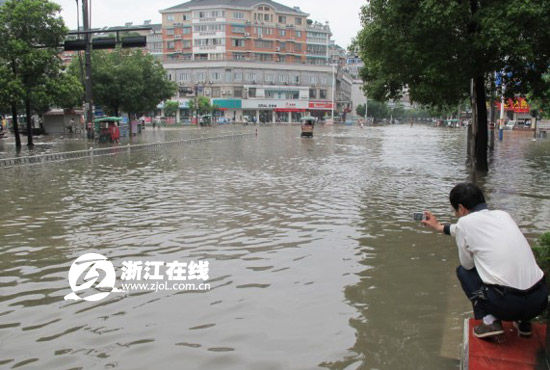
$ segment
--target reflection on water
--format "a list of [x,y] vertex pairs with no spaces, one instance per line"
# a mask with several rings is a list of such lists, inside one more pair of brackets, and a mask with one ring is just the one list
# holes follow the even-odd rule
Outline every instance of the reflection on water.
[[[299,127],[261,127],[257,136],[196,143],[154,151],[142,151],[84,160],[2,170],[0,184],[3,197],[0,230],[0,364],[8,367],[69,368],[169,368],[301,369],[318,368],[437,369],[456,368],[462,321],[470,309],[455,280],[456,252],[449,238],[431,234],[410,221],[412,212],[428,208],[450,220],[447,192],[455,183],[469,178],[464,168],[464,131],[402,126],[377,128],[319,127],[314,139],[299,139]],[[101,302],[67,302],[62,299],[69,291],[67,275],[71,262],[83,253],[95,251],[109,257],[117,267],[123,259],[164,260],[209,259],[212,290],[206,293],[154,292],[114,295]],[[550,162],[550,140],[532,144],[528,136],[508,132],[504,142],[496,144],[491,173],[480,181],[492,205],[509,211],[531,238],[549,227],[550,193],[547,172]],[[148,132],[143,141],[252,131],[248,128],[215,129]],[[59,142],[51,147],[65,149]]]

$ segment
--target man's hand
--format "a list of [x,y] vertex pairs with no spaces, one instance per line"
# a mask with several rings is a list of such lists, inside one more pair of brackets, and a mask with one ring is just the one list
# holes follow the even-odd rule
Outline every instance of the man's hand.
[[445,225],[443,225],[437,221],[436,217],[429,211],[424,211],[425,217],[426,219],[422,221],[423,225],[433,229],[434,230],[439,232],[443,232],[444,226]]

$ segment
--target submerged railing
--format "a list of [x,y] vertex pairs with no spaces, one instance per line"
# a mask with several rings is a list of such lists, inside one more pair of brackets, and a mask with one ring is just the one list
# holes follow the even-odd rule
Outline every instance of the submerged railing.
[[189,143],[235,138],[250,136],[255,136],[251,133],[239,134],[218,136],[176,140],[141,144],[131,144],[100,148],[96,148],[90,147],[89,149],[54,153],[47,153],[35,155],[0,159],[0,168],[7,168],[26,165],[43,164],[41,163],[57,162],[80,159],[103,156],[112,155],[123,152],[146,149],[157,149],[169,145],[178,145]]

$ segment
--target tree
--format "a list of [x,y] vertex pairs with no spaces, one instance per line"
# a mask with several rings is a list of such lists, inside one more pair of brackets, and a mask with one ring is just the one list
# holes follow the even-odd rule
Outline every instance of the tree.
[[179,108],[179,103],[176,101],[166,101],[164,105],[164,112],[166,116],[171,117],[175,117],[177,112]]
[[192,112],[196,112],[197,118],[200,115],[208,114],[213,112],[214,108],[215,107],[211,104],[210,99],[204,96],[200,96],[195,100],[190,101],[189,106],[189,110]]
[[[102,106],[107,111],[118,116],[122,110],[131,116],[137,116],[155,110],[158,104],[174,95],[176,91],[176,84],[167,78],[166,72],[160,62],[156,61],[153,56],[144,53],[140,50],[117,49],[110,51],[93,51],[92,56],[92,69],[94,98],[95,104]],[[74,76],[80,76],[80,67],[76,59],[71,63],[70,70]]]
[[474,154],[470,162],[477,170],[487,171],[487,111],[486,107],[487,83],[495,71],[511,72],[506,91],[508,95],[532,90],[539,94],[542,84],[541,75],[545,72],[550,62],[549,28],[550,14],[550,2],[543,0],[472,0],[468,1],[458,0],[372,0],[362,8],[362,20],[363,28],[359,33],[357,39],[365,66],[361,73],[369,94],[379,100],[395,99],[400,97],[404,88],[408,88],[411,99],[418,103],[435,106],[455,106],[466,97],[470,96],[473,113],[473,126],[469,141],[470,153]]
[[366,112],[366,104],[359,104],[356,108],[356,114],[361,117],[364,117]]
[[27,118],[27,124],[28,146],[33,146],[31,116],[34,89],[40,89],[50,79],[56,77],[59,70],[58,46],[64,38],[67,31],[59,14],[61,7],[47,0],[9,0],[0,7],[0,57],[1,61],[6,67],[2,72],[3,78],[12,81],[10,91],[7,95],[10,100],[17,148],[21,145],[19,137],[17,118],[17,110],[20,105],[24,105]]

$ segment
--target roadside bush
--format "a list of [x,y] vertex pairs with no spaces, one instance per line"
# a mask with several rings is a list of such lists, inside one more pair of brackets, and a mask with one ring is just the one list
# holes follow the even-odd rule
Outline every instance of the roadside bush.
[[546,232],[540,236],[538,240],[536,245],[532,248],[537,262],[538,264],[545,274],[547,283],[550,283],[550,232]]

